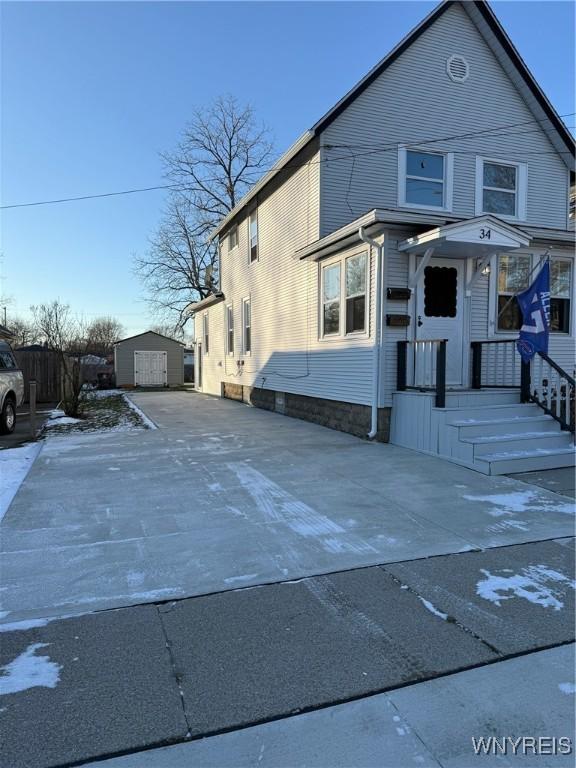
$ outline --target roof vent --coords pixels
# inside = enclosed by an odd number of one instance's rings
[[[447,73],[451,80],[458,83],[463,83],[469,78],[469,65],[467,60],[461,55],[452,55],[447,59],[446,66]]]

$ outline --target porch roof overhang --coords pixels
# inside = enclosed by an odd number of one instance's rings
[[[525,232],[491,215],[484,215],[474,218],[439,226],[402,241],[398,247],[399,251],[417,254],[423,254],[432,249],[435,255],[458,258],[472,257],[477,258],[528,246],[533,238]]]
[[[216,292],[203,299],[198,302],[188,305],[185,310],[185,315],[192,317],[196,313],[224,300],[225,297],[223,292]]]

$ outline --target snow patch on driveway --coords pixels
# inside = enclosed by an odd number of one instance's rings
[[[122,393],[125,401],[131,409],[137,413],[146,427],[153,430],[158,429],[158,427],[137,405],[124,393]]]
[[[420,596],[419,595],[419,599],[428,610],[433,614],[438,617],[444,620],[448,620],[448,614],[442,612],[435,607],[432,603]]]
[[[489,570],[481,569],[486,578],[477,583],[476,591],[479,596],[495,604],[500,607],[502,602],[516,597],[520,597],[545,608],[551,607],[557,611],[563,608],[564,604],[560,598],[563,594],[565,587],[570,586],[576,590],[576,583],[560,572],[551,569],[544,565],[535,565],[520,569],[522,573],[516,574],[507,569],[501,570],[500,574],[507,573],[513,574],[509,576],[492,574]],[[562,590],[556,589],[562,584]]]
[[[527,490],[500,494],[482,495],[463,495],[464,500],[491,504],[492,508],[487,510],[491,516],[496,517],[513,514],[537,511],[542,512],[557,512],[574,515],[574,505],[553,499],[536,491]]]
[[[55,688],[60,678],[61,666],[45,655],[36,656],[36,651],[49,645],[45,643],[35,643],[28,646],[26,650],[4,667],[0,668],[0,696],[20,692],[35,687],[42,687]]]
[[[11,503],[42,447],[40,443],[31,443],[20,447],[0,451],[0,476],[2,479],[0,486],[0,521],[2,520]]]

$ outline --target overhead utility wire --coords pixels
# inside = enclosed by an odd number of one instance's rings
[[[541,120],[533,120],[504,126],[497,126],[479,131],[430,139],[415,140],[411,142],[396,141],[382,144],[376,148],[357,153],[352,153],[332,158],[327,158],[296,164],[288,164],[278,169],[284,171],[324,163],[330,163],[362,156],[393,151],[399,144],[406,147],[427,145],[434,143],[484,136],[488,138],[527,134],[535,131],[524,131],[496,134],[489,132],[516,127],[530,123],[541,123]],[[167,184],[126,190],[23,203],[0,206],[0,210],[55,204],[133,194],[164,189],[172,189],[184,191],[189,187],[185,184]],[[546,151],[525,151],[517,150],[516,154],[538,155],[571,154],[571,152],[558,150]],[[328,144],[325,148],[343,148],[352,149],[361,145],[345,144]],[[455,150],[454,154],[477,154],[470,150]],[[222,180],[216,177],[203,179],[204,182],[213,182]],[[265,173],[275,170],[274,167],[253,173]],[[567,113],[561,117],[572,116],[576,113]]]

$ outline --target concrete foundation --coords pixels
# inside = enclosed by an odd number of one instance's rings
[[[370,406],[276,391],[222,381],[221,388],[222,397],[245,402],[260,408],[314,423],[361,437],[366,437],[371,427],[371,410]],[[377,441],[389,442],[390,433],[391,407],[379,409]]]

